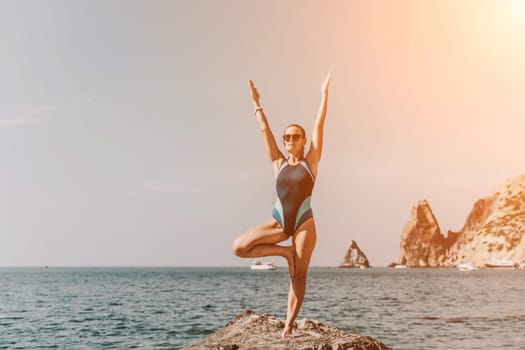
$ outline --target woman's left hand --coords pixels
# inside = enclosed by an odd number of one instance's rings
[[[330,71],[327,76],[324,82],[323,83],[321,91],[324,94],[328,94],[328,89],[331,76],[331,71]]]

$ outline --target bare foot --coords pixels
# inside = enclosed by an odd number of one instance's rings
[[[287,258],[288,265],[290,278],[292,278],[293,279],[295,275],[295,245],[294,247],[293,245],[289,247],[289,255]]]
[[[284,338],[293,338],[293,331],[292,327],[288,327],[286,325],[284,330],[281,336]]]

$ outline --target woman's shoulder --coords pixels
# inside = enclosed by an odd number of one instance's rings
[[[308,167],[315,177],[317,176],[317,172],[319,161],[319,160],[313,152],[308,152],[308,153],[304,159]]]
[[[274,165],[276,165],[279,169],[287,160],[287,159],[283,157],[280,157],[274,161]]]
[[[284,157],[279,157],[279,158],[273,161],[272,163],[274,170],[275,176],[277,176],[284,164],[285,164],[286,160]]]

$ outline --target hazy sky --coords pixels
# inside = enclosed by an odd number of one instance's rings
[[[416,201],[428,199],[443,231],[460,229],[475,200],[488,194],[505,179],[524,173],[525,125],[525,1],[279,1],[0,1],[0,265],[125,265],[214,266],[249,265],[252,261],[231,254],[231,241],[246,228],[269,221],[276,195],[273,174],[252,109],[247,80],[254,79],[273,132],[278,136],[292,122],[302,123],[310,136],[320,100],[320,88],[327,71],[333,70],[325,132],[325,146],[312,203],[319,238],[311,265],[338,265],[352,239],[356,240],[375,266],[398,260],[402,230]],[[285,262],[278,257],[269,259],[281,265]]]

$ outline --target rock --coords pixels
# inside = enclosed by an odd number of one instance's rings
[[[359,268],[363,267],[366,268],[370,267],[369,261],[366,256],[358,246],[356,242],[352,240],[348,247],[347,251],[342,261],[338,267],[343,268]]]
[[[446,261],[448,265],[452,266],[466,262],[470,262],[479,267],[492,260],[508,259],[518,263],[525,259],[525,174],[508,180],[489,196],[476,201],[463,227],[457,234],[458,238],[447,254]]]
[[[397,266],[401,266],[401,264],[396,262],[392,262],[386,266],[389,268],[395,268]]]
[[[410,266],[427,267],[453,266],[469,262],[477,266],[482,266],[492,260],[508,259],[517,262],[525,260],[525,174],[508,180],[490,195],[476,201],[462,228],[459,232],[448,231],[447,236],[442,235],[437,222],[427,201],[421,201],[412,210],[411,218],[404,228],[401,240],[401,263]]]
[[[326,350],[330,349],[337,350],[351,349],[356,350],[382,350],[391,349],[377,340],[367,336],[354,335],[337,328],[331,328],[319,322],[307,319],[296,322],[294,329],[294,338],[282,338],[281,334],[284,328],[284,321],[280,320],[269,314],[257,314],[247,309],[215,333],[198,343],[183,348],[183,350],[212,349],[228,349],[233,350],[254,349],[263,350],[277,349]]]
[[[442,235],[437,221],[427,201],[424,200],[419,202],[412,208],[411,217],[404,227],[400,245],[401,251],[401,264],[413,267],[419,267],[440,266],[443,262],[444,256],[448,245],[446,238]]]

